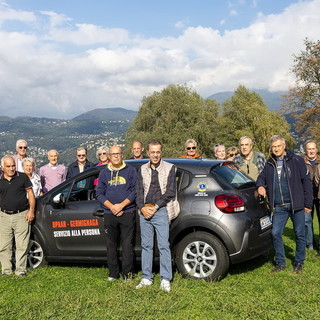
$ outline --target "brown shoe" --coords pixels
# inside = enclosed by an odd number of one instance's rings
[[[293,273],[296,274],[302,273],[303,269],[303,265],[300,263],[296,263],[294,264]]]
[[[274,268],[274,269],[271,270],[270,273],[277,273],[284,270],[286,267],[282,265],[278,264],[276,264]]]

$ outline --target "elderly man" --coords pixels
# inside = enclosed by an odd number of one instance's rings
[[[311,180],[303,158],[293,153],[286,149],[285,139],[281,135],[276,135],[271,137],[270,141],[272,156],[267,162],[257,181],[258,193],[264,197],[268,196],[270,205],[274,210],[272,230],[273,245],[275,252],[275,266],[271,273],[275,273],[284,270],[286,266],[285,253],[282,237],[285,226],[289,217],[292,219],[296,240],[296,253],[293,265],[293,273],[298,273],[302,272],[305,256],[305,212],[310,214],[313,204],[313,193]]]
[[[305,220],[306,242],[306,246],[309,250],[313,250],[315,241],[313,233],[313,220],[314,210],[316,211],[319,224],[320,224],[319,201],[320,196],[320,192],[319,187],[315,180],[315,174],[320,163],[320,156],[317,155],[318,151],[316,143],[314,140],[307,140],[304,145],[305,156],[304,159],[308,170],[310,174],[311,181],[313,182],[313,205],[311,214],[309,213],[305,213]],[[317,249],[320,250],[320,248]]]
[[[20,139],[16,141],[16,148],[17,154],[13,156],[13,158],[15,161],[16,166],[16,170],[20,172],[24,172],[23,169],[22,163],[23,161],[26,157],[30,158],[32,157],[27,156],[27,154],[28,144],[26,140]],[[34,164],[34,169],[36,172],[36,163],[34,159],[33,158]]]
[[[3,172],[0,178],[0,238],[0,259],[2,267],[2,275],[10,275],[12,272],[12,265],[11,261],[12,255],[13,238],[14,236],[16,249],[15,256],[15,274],[20,277],[25,277],[26,273],[27,259],[27,251],[30,235],[30,222],[34,219],[35,197],[32,188],[32,184],[26,173],[17,172],[14,159],[10,156],[4,156],[1,160],[1,165]]]
[[[123,156],[122,149],[118,146],[112,146],[109,150],[109,157],[111,161],[105,168],[101,170],[98,179],[98,185],[96,195],[104,210],[104,223],[107,241],[107,261],[109,272],[108,280],[113,281],[119,278],[119,268],[117,252],[119,235],[121,237],[122,257],[122,276],[124,281],[132,279],[133,259],[133,248],[132,244],[135,227],[135,221],[136,207],[135,203],[136,193],[135,188],[137,176],[137,170],[133,167],[126,164],[123,160]]]
[[[249,176],[256,181],[259,175],[265,166],[266,160],[265,156],[259,152],[253,151],[253,142],[251,138],[247,136],[242,136],[239,141],[240,150],[240,154],[236,155],[233,161],[239,166],[241,171],[245,173]]]
[[[45,194],[46,193],[61,183],[66,180],[66,176],[67,172],[66,167],[62,164],[58,164],[58,159],[59,155],[57,150],[53,149],[48,151],[48,157],[49,163],[41,167],[39,171],[43,193]]]
[[[144,148],[141,142],[137,140],[135,140],[134,142],[133,140],[131,151],[133,155],[130,159],[138,160],[147,158],[147,157],[143,155]]]
[[[77,160],[69,165],[67,172],[67,176],[66,179],[69,179],[86,170],[90,168],[95,166],[93,163],[87,160],[87,149],[83,147],[80,147],[76,149],[76,152]]]
[[[174,165],[162,160],[162,145],[160,141],[155,140],[148,143],[148,156],[151,158],[149,162],[141,166],[138,176],[137,187],[137,205],[140,211],[140,218],[142,257],[142,279],[135,289],[140,289],[153,284],[152,266],[153,262],[154,234],[156,232],[158,248],[160,255],[160,274],[161,278],[160,287],[162,291],[170,292],[170,282],[172,278],[172,264],[169,237],[169,224],[171,220],[179,214],[179,204],[176,198],[176,169]]]

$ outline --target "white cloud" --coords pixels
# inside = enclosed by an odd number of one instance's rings
[[[271,90],[286,90],[293,79],[288,70],[293,63],[292,54],[300,52],[303,48],[303,40],[307,37],[314,41],[319,39],[320,20],[317,15],[320,10],[320,0],[300,2],[289,7],[282,14],[272,15],[258,14],[256,21],[247,28],[226,31],[223,35],[217,30],[207,27],[191,27],[184,29],[178,37],[154,38],[147,38],[130,34],[127,30],[114,28],[107,29],[100,26],[89,24],[75,24],[69,17],[51,12],[44,12],[40,14],[19,12],[6,7],[0,11],[0,20],[15,19],[29,24],[33,22],[37,29],[29,32],[10,32],[0,28],[0,115],[16,116],[20,114],[69,118],[98,107],[122,107],[137,109],[143,97],[161,89],[172,83],[186,83],[196,90],[204,97],[220,91],[234,90],[240,83],[250,88],[267,88]],[[1,11],[11,11],[10,15]]]
[[[235,10],[231,10],[229,13],[230,16],[237,16],[238,14],[239,13]]]
[[[37,19],[34,13],[25,11],[15,10],[11,9],[5,2],[0,3],[0,27],[4,22],[9,21],[14,21],[29,22],[33,22]]]
[[[175,23],[175,28],[179,29],[183,29],[185,26],[185,22],[183,21],[179,21]]]

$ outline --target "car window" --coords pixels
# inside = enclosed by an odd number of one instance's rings
[[[229,163],[221,163],[221,164],[212,168],[210,172],[214,178],[223,188],[227,187],[231,185],[236,189],[240,189],[248,187],[254,187],[255,185],[255,181],[253,180],[248,176],[244,174],[240,171],[233,165]]]
[[[180,191],[184,189],[189,185],[190,179],[190,174],[187,172],[183,170],[179,169],[177,169],[176,174],[177,186],[177,190]]]
[[[53,199],[57,197],[56,196],[60,195],[60,198],[65,200],[68,196],[72,185],[72,182],[70,183],[63,187],[63,189],[58,189],[56,192],[52,193],[51,198],[50,198],[52,203],[53,201],[54,203]]]
[[[95,200],[96,198],[96,189],[98,181],[98,173],[95,174],[90,176],[88,176],[82,179],[78,180],[75,181],[71,190],[69,197],[67,201],[82,201]]]

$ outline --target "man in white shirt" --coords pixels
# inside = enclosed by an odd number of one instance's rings
[[[32,158],[27,155],[28,144],[26,140],[20,139],[16,141],[16,148],[17,154],[13,156],[16,166],[16,171],[23,172],[24,172],[22,164],[23,160],[27,157],[33,159],[34,163],[34,169],[36,172],[36,164],[35,159]]]

